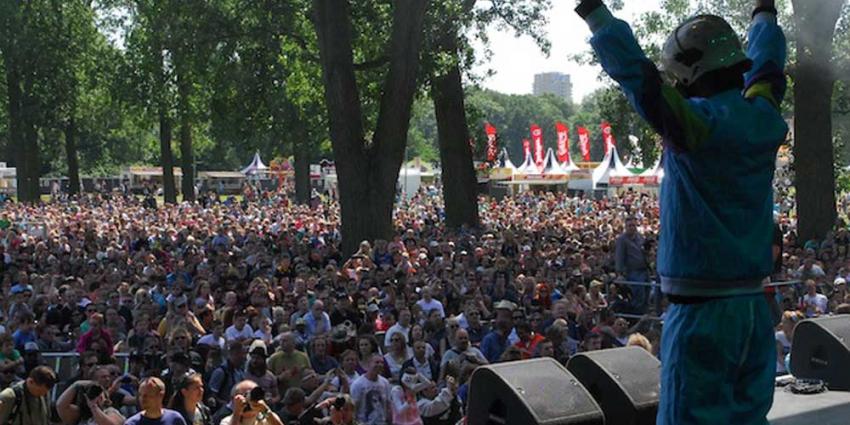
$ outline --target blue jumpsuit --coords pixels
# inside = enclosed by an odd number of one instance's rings
[[[657,421],[658,425],[713,424],[767,424],[765,417],[772,404],[776,353],[772,323],[761,282],[771,271],[773,176],[777,151],[789,129],[779,110],[786,88],[783,70],[786,58],[786,41],[773,13],[762,12],[755,15],[749,32],[747,54],[754,64],[745,77],[745,91],[730,90],[705,98],[686,98],[662,80],[656,66],[645,56],[627,23],[615,18],[599,0],[585,0],[577,9],[593,31],[591,43],[604,69],[620,86],[637,112],[663,137],[665,177],[661,189],[661,230],[657,262],[663,293],[704,302],[672,304],[667,312],[662,337],[661,397]]]

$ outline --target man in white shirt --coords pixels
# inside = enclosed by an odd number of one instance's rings
[[[226,341],[222,335],[223,327],[219,321],[215,320],[213,322],[213,328],[212,332],[208,334],[203,336],[198,340],[198,344],[201,345],[218,346],[220,350],[224,350]]]
[[[806,286],[807,292],[803,297],[801,304],[801,309],[805,311],[806,317],[816,317],[828,313],[828,300],[826,296],[817,292],[817,286],[814,280],[806,280]]]
[[[379,355],[375,355],[370,359],[369,370],[354,381],[351,386],[351,394],[356,407],[356,420],[365,425],[385,425],[390,423],[392,417],[390,401],[390,385],[388,380],[380,375],[383,369],[384,359]]]
[[[228,343],[235,341],[244,341],[253,339],[253,334],[254,332],[250,325],[247,324],[247,318],[245,312],[242,310],[237,310],[234,317],[234,324],[229,327],[225,332],[225,338]]]
[[[386,333],[384,340],[386,347],[389,347],[391,339],[394,334],[400,334],[404,337],[405,345],[409,342],[407,339],[409,334],[411,321],[411,311],[405,307],[398,312],[398,322],[389,328]]]
[[[421,291],[421,299],[417,303],[420,307],[422,311],[425,315],[427,317],[431,311],[437,309],[440,313],[440,317],[445,318],[444,308],[441,302],[432,298],[431,288],[428,286],[424,286]]]

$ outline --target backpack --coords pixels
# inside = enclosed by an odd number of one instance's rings
[[[7,419],[7,423],[13,424],[20,410],[23,400],[24,395],[23,392],[23,382],[17,383],[11,386],[15,397],[15,401],[9,415]]]

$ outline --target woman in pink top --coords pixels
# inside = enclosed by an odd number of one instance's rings
[[[89,320],[90,330],[81,335],[76,349],[80,353],[88,351],[94,351],[100,353],[104,353],[111,357],[113,353],[113,345],[112,338],[108,331],[104,328],[104,316],[99,313],[94,313]]]

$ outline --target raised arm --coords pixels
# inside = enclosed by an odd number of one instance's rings
[[[708,116],[690,103],[673,87],[663,82],[658,68],[647,57],[639,45],[631,29],[627,23],[614,17],[601,0],[582,0],[575,10],[587,23],[593,33],[591,44],[604,70],[619,84],[633,107],[662,137],[666,145],[678,151],[698,149],[710,134],[712,122]]]
[[[784,72],[787,56],[786,39],[782,30],[777,24],[777,11],[773,0],[756,0],[752,23],[749,30],[747,55],[753,62],[753,68],[746,74],[745,93],[746,98],[763,97],[778,109],[784,97],[787,85]]]

